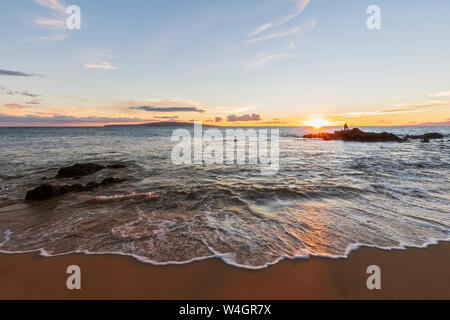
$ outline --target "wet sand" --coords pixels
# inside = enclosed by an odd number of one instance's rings
[[[0,299],[450,299],[450,242],[445,242],[425,249],[415,249],[387,251],[373,248],[361,248],[351,253],[349,259],[333,259],[317,257],[297,260],[285,260],[274,266],[261,270],[248,270],[231,267],[216,259],[197,262],[185,265],[155,266],[142,263],[130,257],[120,256],[74,254],[50,258],[42,257],[37,253],[27,254],[0,254]],[[66,287],[66,267],[74,264],[81,267],[81,290],[70,291]],[[368,290],[366,286],[367,277],[366,268],[374,264],[381,267],[381,290]]]

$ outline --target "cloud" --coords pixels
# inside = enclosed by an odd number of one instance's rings
[[[231,107],[221,107],[223,106],[215,107],[222,112],[227,113],[242,113],[251,111],[255,110],[259,108],[259,106],[250,104],[248,105],[239,106]]]
[[[448,105],[450,105],[450,101],[431,100],[423,102],[419,103],[405,103],[393,105],[393,106],[394,107],[385,109],[378,111],[380,113],[406,112],[420,111],[423,109],[429,108],[437,106]]]
[[[450,95],[450,91],[441,91],[443,92],[439,92],[432,94],[430,94],[430,96],[437,97],[449,97]]]
[[[316,23],[314,19],[309,20],[303,24],[287,30],[272,33],[267,35],[254,38],[247,40],[249,42],[256,42],[264,40],[272,39],[290,36],[301,32],[309,32],[315,27]]]
[[[123,105],[126,105],[128,109],[135,110],[139,110],[151,112],[197,112],[201,113],[205,112],[201,106],[195,101],[178,98],[167,98],[165,99],[149,99],[142,101],[138,102],[134,101],[127,101],[123,102]]]
[[[272,27],[273,24],[271,23],[267,23],[258,27],[248,35],[251,37],[252,37],[260,33],[265,31],[271,27]]]
[[[295,57],[295,55],[283,54],[282,53],[274,54],[260,53],[258,59],[252,62],[248,65],[246,67],[247,70],[251,70],[259,68],[273,61],[277,60],[281,60]]]
[[[286,23],[295,18],[302,13],[311,0],[296,0],[295,3],[296,1],[295,7],[292,13],[275,21],[266,23],[256,28],[248,36],[252,37],[269,29],[275,27],[282,25]]]
[[[38,74],[30,73],[26,73],[18,71],[12,71],[8,70],[0,69],[0,75],[11,76],[28,77],[39,76]]]
[[[56,35],[44,36],[40,36],[33,38],[33,40],[38,41],[56,41],[63,40],[69,37],[71,35],[69,34],[54,34]]]
[[[119,117],[97,117],[93,116],[85,117],[79,117],[64,115],[55,115],[45,116],[33,115],[17,116],[4,114],[0,114],[0,124],[21,125],[57,125],[80,124],[84,123],[89,124],[97,124],[120,123],[132,123],[153,122],[156,120],[150,119],[133,118]]]
[[[67,8],[63,5],[57,0],[34,0],[34,2],[42,6],[54,11],[57,11],[65,13],[66,9]]]
[[[43,99],[36,98],[32,98],[31,100],[24,102],[27,104],[37,105],[41,103]]]
[[[439,122],[431,122],[419,123],[415,123],[411,126],[450,126],[450,119],[447,119],[447,121]]]
[[[158,119],[177,119],[180,117],[176,116],[156,116],[153,118]]]
[[[278,124],[287,124],[287,122],[285,121],[267,121],[265,122],[260,122],[260,124],[271,124],[269,125]]]
[[[34,93],[27,90],[23,91],[9,90],[5,92],[7,93],[5,94],[15,96],[20,95],[28,97],[36,98],[41,96],[40,94]]]
[[[25,106],[17,104],[5,104],[4,107],[10,109],[25,109],[30,107],[26,106]]]
[[[42,27],[52,29],[58,29],[65,30],[66,28],[66,21],[61,19],[55,19],[49,18],[39,17],[34,19],[34,23],[41,26]]]
[[[30,97],[34,98],[42,96],[41,95],[34,93],[31,92],[27,90],[24,91],[23,90],[21,94],[24,96]]]
[[[444,101],[430,100],[425,102],[417,103],[405,103],[393,105],[393,106],[375,111],[360,112],[356,112],[336,114],[331,114],[328,116],[339,116],[349,118],[357,118],[365,116],[371,116],[391,114],[400,113],[404,113],[419,112],[431,108],[438,106],[450,105],[450,101]]]
[[[40,27],[51,31],[53,33],[51,35],[39,36],[33,38],[32,40],[37,41],[56,41],[65,39],[71,35],[67,32],[66,25],[66,21],[68,16],[66,12],[66,7],[63,3],[58,0],[34,0],[34,2],[43,7],[49,10],[52,16],[50,17],[37,17],[33,19],[34,24]]]
[[[393,123],[391,121],[383,120],[380,120],[376,121],[376,123],[382,124],[386,124]]]
[[[199,112],[203,114],[204,110],[199,109],[196,107],[165,107],[145,106],[136,106],[134,107],[129,107],[129,109],[134,110],[141,110],[151,112]]]
[[[88,63],[84,65],[85,68],[92,69],[107,69],[114,70],[118,69],[118,67],[108,62],[104,61],[103,62],[96,64],[94,63],[90,64]]]
[[[213,121],[218,122],[222,122],[223,120],[223,118],[221,117],[215,117],[215,120]]]
[[[110,61],[119,57],[115,52],[108,49],[88,49],[83,51],[82,50],[82,55],[88,62],[84,66],[85,68],[92,69],[115,70],[119,68]]]
[[[240,116],[235,115],[231,115],[227,116],[227,121],[229,122],[233,122],[250,121],[260,121],[261,119],[260,115],[259,114],[255,114],[253,113],[252,115],[248,114]]]

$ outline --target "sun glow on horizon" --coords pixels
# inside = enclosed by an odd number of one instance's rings
[[[330,122],[326,120],[319,118],[316,118],[309,120],[305,122],[305,125],[308,126],[313,127],[317,129],[319,129],[322,127],[331,125],[330,124]]]

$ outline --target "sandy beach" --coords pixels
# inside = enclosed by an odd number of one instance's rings
[[[41,257],[38,253],[28,254],[0,254],[0,299],[450,299],[450,243],[445,242],[422,249],[412,248],[405,250],[386,251],[373,248],[361,248],[352,252],[348,259],[333,259],[317,257],[293,261],[285,260],[271,267],[260,270],[247,270],[229,266],[217,259],[202,261],[184,265],[156,266],[142,263],[130,257],[122,256],[89,255],[75,254],[49,258]],[[71,291],[66,288],[66,267],[74,264],[80,266],[82,274],[82,289]],[[382,289],[369,291],[366,286],[366,267],[373,264],[380,265]]]

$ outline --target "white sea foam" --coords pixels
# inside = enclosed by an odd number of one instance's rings
[[[378,249],[387,251],[402,250],[406,250],[410,248],[417,248],[424,249],[432,245],[437,245],[441,242],[450,242],[450,237],[444,240],[432,240],[420,246],[406,246],[402,245],[394,247],[383,247],[358,243],[350,245],[347,248],[344,255],[309,254],[300,256],[289,257],[281,256],[273,261],[259,266],[255,266],[240,264],[236,262],[234,253],[219,253],[211,247],[205,242],[205,244],[212,254],[211,255],[195,257],[184,261],[167,261],[163,262],[153,260],[147,257],[141,256],[135,254],[122,252],[106,251],[93,252],[88,250],[77,250],[61,253],[51,253],[42,248],[37,249],[20,251],[21,250],[0,250],[0,253],[5,254],[27,254],[37,252],[44,257],[55,257],[75,254],[98,255],[114,255],[131,257],[141,262],[159,266],[176,265],[183,265],[206,260],[214,259],[218,259],[222,261],[226,264],[235,267],[252,270],[259,270],[267,268],[276,264],[286,259],[297,260],[319,257],[331,259],[347,259],[352,252],[364,247]]]
[[[137,193],[131,192],[133,193],[122,194],[107,196],[96,196],[92,199],[95,201],[102,201],[106,202],[108,201],[123,200],[129,199],[150,198],[156,198],[157,196],[156,194],[152,192],[141,193]]]
[[[4,241],[0,243],[0,247],[2,246],[10,240],[11,232],[10,230],[6,230],[4,234]]]

